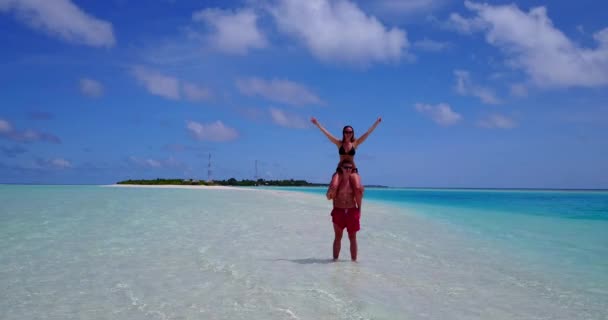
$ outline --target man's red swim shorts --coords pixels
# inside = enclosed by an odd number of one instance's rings
[[[332,222],[337,225],[342,229],[347,228],[347,233],[352,233],[360,230],[360,210],[357,208],[347,208],[349,209],[341,208],[334,208],[331,213],[332,218]]]

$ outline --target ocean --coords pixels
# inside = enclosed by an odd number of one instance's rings
[[[0,185],[0,319],[457,319],[608,319],[608,191],[414,189],[366,189],[359,235],[359,262],[350,262],[347,236],[343,239],[340,261],[331,261],[333,234],[330,215],[331,203],[324,199],[324,188],[279,188],[189,189],[92,186],[44,186]]]

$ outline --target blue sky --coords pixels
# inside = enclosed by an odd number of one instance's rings
[[[490,2],[433,0],[330,1],[326,0],[212,1],[161,0],[145,2],[124,0],[0,0],[0,183],[83,184],[105,184],[131,178],[207,178],[208,156],[212,157],[212,179],[253,178],[257,161],[258,177],[268,179],[305,179],[312,182],[328,182],[338,160],[337,150],[309,120],[312,115],[339,138],[343,125],[352,125],[360,136],[381,116],[383,121],[358,150],[356,160],[364,183],[406,187],[461,187],[608,188],[608,5],[600,1],[494,1]]]

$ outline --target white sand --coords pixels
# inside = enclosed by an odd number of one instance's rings
[[[148,188],[171,189],[200,189],[223,190],[247,190],[252,191],[250,190],[259,191],[255,189],[247,187],[220,186],[195,185],[138,185],[132,184],[134,185],[128,184],[113,184],[111,185],[102,185],[102,187],[115,187],[138,188]]]

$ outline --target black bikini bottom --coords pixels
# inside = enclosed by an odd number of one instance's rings
[[[337,167],[336,172],[338,173],[342,173],[342,169],[339,167]],[[352,173],[357,173],[358,175],[358,170],[357,168],[353,168],[352,171]]]

